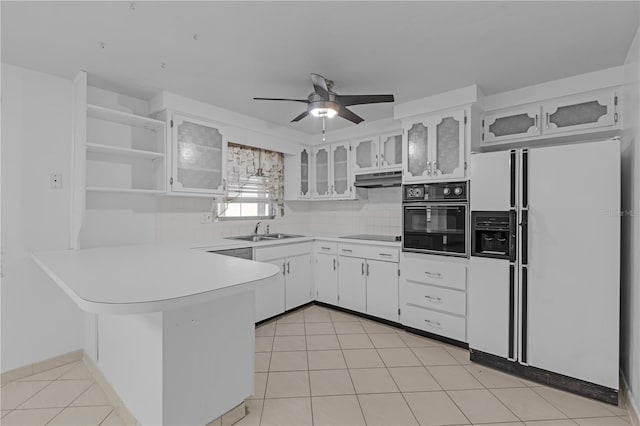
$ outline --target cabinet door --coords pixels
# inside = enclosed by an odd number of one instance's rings
[[[331,177],[331,192],[333,197],[344,198],[350,197],[352,191],[350,169],[350,143],[345,143],[343,144],[336,144],[331,146],[331,166],[332,171],[330,175]]]
[[[380,169],[389,170],[400,170],[402,166],[402,133],[394,133],[392,134],[382,135],[380,138]]]
[[[339,306],[359,312],[366,313],[366,278],[365,273],[366,261],[360,258],[344,257],[339,257],[338,276]]]
[[[498,112],[485,114],[483,122],[483,142],[487,143],[515,139],[539,136],[541,132],[540,119],[541,108],[539,104],[535,105],[515,108]]]
[[[316,272],[315,276],[316,288],[316,300],[334,305],[338,305],[338,279],[337,256],[318,253],[316,255]]]
[[[313,189],[313,197],[324,198],[331,196],[330,185],[330,167],[329,163],[330,157],[330,150],[328,146],[319,148],[315,148],[313,152],[314,166],[314,173],[315,179]]]
[[[269,318],[284,312],[285,308],[285,259],[277,259],[267,262],[279,268],[279,273],[268,279],[262,280],[256,288],[255,293],[255,302],[256,322]]]
[[[398,321],[398,269],[399,267],[397,263],[372,260],[367,260],[366,270],[367,280],[366,302],[367,313],[371,315],[393,321]]]
[[[303,148],[300,153],[300,198],[309,198],[311,193],[311,189],[310,185],[311,181],[311,154],[309,148]]]
[[[172,139],[172,172],[170,182],[171,190],[177,192],[205,193],[218,194],[224,193],[226,189],[226,165],[227,161],[225,131],[215,124],[174,114],[173,118]]]
[[[403,182],[422,181],[429,178],[431,174],[431,162],[430,154],[432,141],[430,139],[429,125],[425,122],[420,122],[410,123],[405,129],[403,133],[405,140],[403,144]]]
[[[549,134],[581,130],[612,125],[617,122],[616,105],[617,101],[615,92],[610,90],[601,90],[562,98],[543,103],[544,121],[544,126],[543,133]]]
[[[285,308],[288,310],[302,305],[311,301],[312,277],[311,254],[306,254],[286,259],[285,292]]]
[[[380,164],[378,141],[378,136],[356,141],[352,145],[354,154],[353,163],[353,169],[354,173],[365,172],[369,172],[378,169]]]
[[[433,178],[460,178],[465,176],[465,113],[463,109],[455,112],[433,117],[433,125],[430,127],[435,134],[434,139],[436,143],[431,147],[434,150],[431,165]]]

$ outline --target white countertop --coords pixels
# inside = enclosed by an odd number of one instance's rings
[[[85,311],[94,313],[115,314],[148,313],[178,308],[208,301],[228,294],[251,289],[250,284],[277,274],[278,268],[269,264],[187,249],[183,246],[167,244],[105,247],[79,250],[65,250],[34,253],[33,258],[58,285]]]

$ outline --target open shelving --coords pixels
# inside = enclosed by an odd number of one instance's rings
[[[87,104],[87,116],[93,118],[124,125],[139,127],[154,131],[163,130],[165,126],[165,122],[140,115],[130,113],[105,107],[93,104]]]

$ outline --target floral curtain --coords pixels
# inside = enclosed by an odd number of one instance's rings
[[[284,216],[284,157],[282,153],[262,149],[238,144],[228,143],[228,151],[227,176],[229,183],[241,186],[243,182],[247,182],[252,177],[264,177],[268,188],[269,196],[277,206],[281,216]]]

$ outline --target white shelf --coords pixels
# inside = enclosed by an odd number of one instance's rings
[[[165,122],[138,115],[91,104],[87,104],[87,115],[90,117],[121,124],[144,128],[150,130],[157,131],[164,130]]]
[[[164,158],[164,153],[142,150],[118,147],[100,144],[88,143],[87,142],[86,147],[88,152],[103,153],[110,154],[146,159],[151,159]]]
[[[89,187],[89,186],[85,188],[87,191],[96,192],[103,192],[120,193],[143,194],[162,194],[166,191],[154,189],[143,189],[121,188],[99,187]]]

